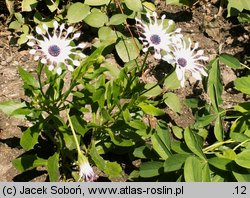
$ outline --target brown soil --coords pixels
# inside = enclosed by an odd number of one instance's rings
[[[165,5],[165,1],[158,1],[158,14],[165,14],[176,22],[178,27],[182,28],[184,34],[196,41],[200,42],[200,46],[205,49],[206,53],[212,60],[218,53],[218,51],[228,53],[234,55],[242,61],[244,57],[249,51],[249,33],[250,27],[241,25],[220,16],[215,17],[218,12],[218,7],[205,0],[198,3],[191,8]],[[5,22],[6,16],[1,15],[0,20],[0,102],[8,100],[20,100],[24,99],[24,94],[22,88],[22,84],[17,69],[18,65],[31,72],[35,70],[36,66],[29,54],[27,50],[20,49],[18,46],[10,45],[13,34],[6,28]],[[19,142],[23,128],[28,126],[27,122],[6,116],[4,113],[0,112],[0,181],[44,181],[46,177],[42,172],[32,172],[26,175],[21,175],[12,165],[11,161],[20,155],[24,152],[20,146]],[[221,69],[223,79],[223,83],[226,88],[223,93],[224,105],[225,109],[231,107],[239,102],[244,100],[243,95],[233,91],[232,83],[239,74],[226,66],[222,66]],[[200,82],[198,83],[191,78],[184,88],[178,90],[177,92],[183,102],[186,96],[193,95],[200,95],[207,100],[207,97],[203,90]],[[180,115],[168,110],[169,115],[175,123],[182,127],[186,127],[194,122],[191,111],[183,105],[182,114]]]

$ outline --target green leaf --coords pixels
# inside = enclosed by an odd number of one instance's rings
[[[160,86],[158,85],[156,84],[158,83],[149,83],[144,86],[145,90],[149,90],[143,94],[143,96],[150,97],[155,97],[161,94],[162,92],[162,90]]]
[[[84,3],[91,6],[97,6],[104,5],[105,3],[107,6],[110,1],[111,0],[85,0]]]
[[[232,165],[231,164],[232,172],[234,176],[238,182],[250,182],[250,173],[249,169],[247,169],[237,165],[238,164],[234,163]]]
[[[217,118],[217,115],[215,114],[211,114],[213,115],[209,115],[203,116],[198,118],[195,124],[196,129],[197,128],[201,128],[208,125]]]
[[[206,164],[202,167],[202,182],[211,182],[211,176],[209,167],[208,163],[204,163]]]
[[[147,147],[149,146],[141,146],[136,148],[135,149],[133,153],[133,156],[139,158],[144,159],[148,159],[153,157],[154,156],[155,156],[151,149]]]
[[[234,106],[234,109],[237,111],[244,113],[248,113],[248,112],[250,108],[250,102],[244,102],[240,103]]]
[[[109,134],[110,137],[112,142],[116,145],[119,146],[126,147],[130,147],[134,145],[135,143],[130,139],[126,139],[124,138],[120,135],[115,135],[113,131],[110,130],[112,129],[106,129]]]
[[[166,89],[168,90],[171,89],[169,90],[174,89],[172,90],[177,89],[180,87],[180,81],[178,80],[176,72],[173,72],[169,75],[168,75],[164,81],[165,90]]]
[[[178,113],[182,112],[181,111],[181,104],[178,96],[175,94],[171,92],[167,92],[169,93],[164,94],[163,99],[164,97],[164,103],[175,112]]]
[[[156,7],[153,3],[149,2],[144,2],[142,3],[144,8],[147,12],[151,12],[156,11]]]
[[[235,141],[240,142],[248,141],[249,139],[250,138],[246,135],[242,133],[236,132],[232,132],[231,130],[230,134],[230,138]]]
[[[74,115],[70,117],[74,128],[77,133],[81,134],[82,138],[84,136],[87,131],[87,127],[86,129],[87,124],[86,121],[84,121],[82,117],[78,115]]]
[[[139,54],[139,49],[140,51],[141,46],[136,38],[132,39],[133,38],[129,38],[127,39],[121,39],[115,46],[117,52],[119,56],[122,60],[124,62],[128,62],[132,60],[137,58]]]
[[[46,4],[50,11],[53,12],[57,9],[60,2],[60,0],[46,0]]]
[[[12,21],[9,25],[10,30],[11,29],[18,30],[20,27],[21,29],[22,24],[15,20],[16,21]]]
[[[250,76],[246,76],[246,77],[237,78],[234,82],[235,88],[243,93],[248,94],[246,95],[250,95]]]
[[[191,156],[187,158],[184,165],[184,177],[186,182],[201,182],[203,181],[202,174],[203,165],[201,164],[201,160],[198,158],[194,156]]]
[[[215,136],[218,141],[223,141],[224,136],[224,132],[222,122],[221,118],[222,119],[220,115],[218,115],[217,119],[215,121],[214,132]]]
[[[243,151],[236,156],[235,161],[239,166],[250,169],[250,150],[245,150]]]
[[[220,72],[219,63],[218,59],[214,59],[216,60],[213,60],[211,65],[212,67],[209,72],[207,88],[207,92],[209,96],[213,107],[215,111],[219,112],[219,105],[222,104],[222,97],[221,99],[222,91],[223,89],[221,76]]]
[[[230,128],[230,132],[232,133],[233,132],[241,133],[245,132],[248,128],[248,121],[249,123],[248,119],[249,120],[247,116],[241,116],[239,117],[235,120]]]
[[[127,7],[131,10],[136,11],[134,12],[139,12],[143,10],[143,8],[141,0],[124,0],[125,3]]]
[[[33,10],[36,6],[38,2],[37,0],[22,0],[22,2],[21,7],[22,11],[28,11],[28,12]]]
[[[34,145],[38,143],[38,138],[41,131],[41,129],[43,125],[43,123],[38,123],[34,125],[35,126],[30,127],[23,132],[20,142],[20,144],[24,149],[28,151],[29,150],[31,150],[34,146]]]
[[[105,171],[104,169],[105,174],[107,174],[110,179],[114,178],[118,178],[122,176],[122,167],[116,162],[109,162],[109,160],[106,164]]]
[[[99,28],[100,27],[104,26],[104,24],[108,22],[108,18],[106,14],[100,11],[93,11],[95,12],[91,12],[84,20],[87,24],[93,27]]]
[[[24,24],[24,22],[25,22],[23,17],[21,13],[16,13],[14,14],[17,20],[20,24]]]
[[[172,126],[171,128],[173,133],[178,139],[182,139],[183,137],[183,129],[177,126]]]
[[[109,25],[119,25],[125,22],[127,18],[127,15],[123,14],[116,14],[114,15],[110,18]]]
[[[116,42],[117,38],[116,32],[114,31],[109,27],[103,26],[105,27],[101,27],[98,31],[98,36],[102,43],[103,41],[108,43],[111,44]]]
[[[240,23],[250,23],[250,14],[246,13],[239,13],[238,17],[236,18],[238,19]]]
[[[153,148],[159,155],[163,160],[166,160],[171,154],[167,145],[167,142],[164,142],[164,139],[161,139],[156,133],[151,136],[151,140],[152,142]]]
[[[154,116],[160,116],[165,114],[164,110],[158,109],[160,108],[154,107],[152,104],[140,103],[138,105],[146,114]]]
[[[12,101],[3,101],[5,102],[1,102],[0,105],[0,110],[4,112],[5,114],[10,115],[17,110],[26,106],[24,102],[20,103],[22,102]],[[19,117],[18,115],[14,115],[14,117]]]
[[[40,158],[34,155],[27,155],[20,157],[12,161],[13,166],[19,171],[23,172],[24,171],[30,170],[39,166],[46,166],[47,164],[47,160]]]
[[[184,139],[189,149],[198,156],[203,159],[207,159],[206,158],[203,152],[202,151],[201,143],[202,143],[201,137],[194,132],[189,128],[186,128],[184,132]]]
[[[170,156],[169,157],[164,163],[164,172],[169,172],[176,171],[182,168],[183,165],[185,161],[189,155],[187,154],[172,154],[174,155]]]
[[[106,166],[106,162],[98,153],[94,144],[94,143],[93,141],[90,147],[89,152],[89,153],[91,157],[91,158],[94,162],[97,167],[103,171],[104,171]]]
[[[18,45],[21,45],[27,42],[28,41],[27,34],[21,34],[17,41]]]
[[[25,85],[31,86],[32,87],[36,89],[40,88],[39,87],[39,83],[38,80],[35,79],[30,73],[26,71],[21,67],[19,65],[18,70],[20,75]]]
[[[182,5],[186,5],[190,6],[198,0],[166,0],[166,3],[169,4],[177,5],[181,6]]]
[[[208,158],[208,163],[217,168],[221,170],[228,171],[230,170],[230,164],[232,161],[232,160],[224,158],[217,157],[213,157],[209,159]]]
[[[156,176],[158,176],[163,168],[163,162],[159,161],[152,161],[150,162],[146,162],[141,165],[139,173],[141,177],[148,178]]]
[[[69,23],[76,23],[81,21],[86,18],[89,14],[90,12],[90,8],[89,6],[79,2],[78,2],[76,3],[75,3],[71,5],[70,6],[67,11],[67,18]]]
[[[59,154],[57,153],[56,152],[53,156],[49,157],[47,162],[47,166],[50,182],[58,182],[59,180],[60,175],[59,172]]]
[[[221,62],[222,62],[226,65],[234,69],[239,69],[241,66],[240,61],[236,58],[229,54],[223,53],[221,54],[220,54],[219,58]]]
[[[234,0],[228,0],[228,7],[227,5],[228,15],[226,16],[230,17],[228,16],[233,16],[237,14],[239,14],[237,13],[243,11],[243,9],[250,10],[250,4],[249,0],[242,0],[238,1]],[[237,10],[239,11],[235,11],[235,9]]]

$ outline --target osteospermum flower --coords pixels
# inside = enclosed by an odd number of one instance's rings
[[[179,34],[181,30],[180,28],[177,29],[173,32],[168,32],[169,27],[174,23],[171,19],[168,22],[168,26],[164,28],[164,21],[166,16],[164,14],[161,18],[161,22],[159,23],[157,19],[157,15],[156,12],[151,13],[153,14],[147,13],[146,15],[149,20],[149,24],[144,23],[141,19],[136,18],[137,26],[139,29],[141,35],[143,36],[139,37],[139,38],[143,43],[144,47],[143,50],[144,52],[148,51],[149,48],[152,47],[154,48],[155,54],[154,53],[155,58],[160,59],[161,57],[161,50],[167,51],[167,52],[171,51],[171,47],[173,38],[178,37],[183,37],[181,36],[183,35]],[[153,17],[153,20],[150,18]]]
[[[84,42],[76,46],[72,46],[70,45],[73,40],[79,38],[80,33],[75,33],[71,39],[69,36],[73,31],[73,27],[65,28],[65,23],[59,26],[56,20],[53,25],[54,25],[54,29],[52,35],[49,33],[47,25],[45,24],[42,25],[46,33],[44,35],[40,27],[36,27],[36,32],[43,38],[41,39],[36,38],[33,36],[27,36],[31,40],[27,43],[30,47],[34,48],[30,50],[30,54],[35,55],[34,58],[36,61],[40,59],[42,63],[48,65],[49,70],[55,69],[59,76],[62,72],[62,65],[65,65],[69,71],[73,71],[75,66],[79,66],[80,64],[79,60],[74,60],[71,55],[77,55],[82,58],[86,56],[80,52],[76,52],[77,48],[83,49],[86,45]]]
[[[194,44],[194,46],[192,49],[192,42],[190,38],[186,41],[182,39],[180,39],[173,47],[172,53],[169,53],[165,55],[162,59],[168,62],[173,65],[176,65],[176,72],[177,76],[181,83],[181,86],[184,87],[185,79],[185,72],[187,71],[191,72],[192,76],[197,80],[201,80],[201,75],[206,76],[208,75],[204,69],[204,65],[201,64],[200,61],[207,61],[208,57],[204,56],[204,50],[198,50],[199,44],[198,42]]]
[[[82,153],[78,153],[78,162],[80,169],[79,174],[80,178],[79,181],[82,177],[85,181],[89,182],[92,182],[96,180],[98,177],[94,172],[88,161],[87,157],[85,157]]]

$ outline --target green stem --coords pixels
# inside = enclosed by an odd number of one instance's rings
[[[66,113],[69,123],[71,129],[74,139],[77,149],[78,153],[81,153],[81,151],[78,140],[77,141],[77,137],[72,123],[71,119],[69,115],[68,109],[66,109]]]
[[[234,147],[233,151],[234,151],[238,148],[245,144],[246,143],[250,141],[250,139],[248,139],[242,142],[238,145],[235,147]]]
[[[231,139],[221,142],[216,143],[203,149],[203,152],[206,153],[212,151],[221,146],[225,144],[231,143],[235,142]]]
[[[42,96],[46,99],[45,95],[43,91],[41,79],[41,75],[43,68],[44,65],[42,63],[38,63],[41,64],[41,68],[39,68],[38,73],[38,80],[40,89]]]
[[[242,63],[240,63],[241,65],[249,70],[250,70],[250,67]]]
[[[146,65],[146,61],[149,54],[149,49],[146,53],[145,57],[143,61],[140,73],[140,77],[144,71],[144,69]]]

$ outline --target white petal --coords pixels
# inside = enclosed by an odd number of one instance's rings
[[[71,33],[73,31],[73,27],[71,25],[67,30],[67,34]]]
[[[173,20],[169,20],[168,23],[168,25],[170,25],[174,24],[174,21]]]
[[[79,66],[80,64],[81,63],[77,60],[74,60],[73,63],[75,66]]]
[[[204,50],[198,50],[196,55],[200,56],[204,54]]]
[[[73,39],[79,38],[81,34],[80,32],[76,33],[75,33],[73,37]]]
[[[57,29],[58,27],[59,26],[57,21],[54,21],[53,23],[54,29]]]
[[[44,58],[42,58],[41,61],[42,62],[40,63],[47,64],[47,60]]]
[[[177,76],[178,80],[180,80],[180,82],[183,78],[184,80],[184,72],[178,67],[176,67],[176,71],[175,69]]]
[[[61,67],[57,67],[56,71],[59,76],[62,72],[62,71]]]
[[[156,59],[160,59],[161,57],[161,55],[159,53],[155,52],[154,56]]]
[[[179,82],[181,83],[181,87],[184,87],[185,85],[185,78],[184,78]]]
[[[70,71],[74,71],[74,69],[71,65],[67,65],[68,70]]]
[[[181,28],[177,28],[175,31],[176,33],[180,33],[181,32]]]
[[[33,55],[36,53],[36,50],[34,49],[32,49],[28,52]]]
[[[61,24],[60,29],[61,33],[65,28],[65,24]]]
[[[201,76],[199,72],[194,72],[193,70],[192,75],[196,80],[201,80]]]
[[[36,28],[36,32],[39,34],[42,34],[42,32],[41,28],[37,26]]]
[[[45,23],[42,25],[45,30],[48,31],[48,27]]]
[[[76,47],[79,48],[85,48],[86,47],[86,43],[81,43]]]
[[[199,43],[197,41],[194,46],[194,49],[197,49],[199,47]]]
[[[85,58],[86,56],[86,55],[82,53],[78,53],[77,56],[78,54],[81,58]]]
[[[38,61],[40,57],[39,56],[35,56],[34,59],[36,61]]]
[[[53,65],[49,65],[48,69],[51,71],[55,68],[54,67]]]
[[[35,39],[34,36],[29,35],[25,36],[29,39]]]
[[[35,43],[30,41],[30,42],[27,43],[28,46],[32,47],[36,44]]]

